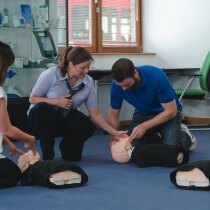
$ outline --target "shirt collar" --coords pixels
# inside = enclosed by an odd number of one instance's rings
[[[80,85],[82,83],[84,83],[86,85],[88,83],[86,78],[87,76],[86,74],[85,77],[82,79],[78,79],[75,86],[73,87],[76,87]],[[60,78],[60,81],[65,81],[66,78],[68,78],[67,73],[65,76]]]
[[[145,77],[141,70],[140,71],[140,67],[136,67],[136,69],[139,73],[141,78],[140,85],[137,89],[136,91],[140,91],[141,90],[145,87],[146,83]]]

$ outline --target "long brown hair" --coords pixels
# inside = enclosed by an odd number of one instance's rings
[[[74,66],[75,65],[82,63],[89,60],[93,61],[93,57],[92,56],[85,48],[77,46],[78,47],[74,47],[70,46],[66,48],[61,56],[59,65],[58,65],[60,69],[62,77],[63,75],[64,77],[66,73],[69,65],[69,62],[72,62]]]
[[[9,66],[10,66],[14,63],[15,57],[14,52],[13,54],[12,50],[9,45],[0,41],[0,84],[2,85],[3,81],[4,83],[6,73],[7,73]]]

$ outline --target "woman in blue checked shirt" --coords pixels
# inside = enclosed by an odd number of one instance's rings
[[[33,89],[29,100],[31,104],[28,114],[30,123],[36,134],[40,139],[40,143],[44,160],[49,159],[53,159],[55,155],[54,150],[55,137],[58,135],[63,137],[59,145],[61,153],[63,159],[75,161],[76,160],[81,160],[83,147],[86,140],[92,136],[96,128],[96,124],[113,136],[117,139],[127,134],[127,131],[118,131],[109,125],[99,110],[97,100],[96,90],[95,89],[93,79],[87,74],[93,59],[90,53],[84,47],[67,47],[61,57],[59,65],[51,67],[43,72],[38,79]],[[77,109],[83,104],[85,104],[90,116],[87,116]]]

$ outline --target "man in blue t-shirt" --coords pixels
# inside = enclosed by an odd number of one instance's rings
[[[136,68],[131,60],[124,58],[120,58],[113,64],[111,72],[113,76],[113,79],[111,87],[111,101],[108,120],[115,128],[119,128],[119,115],[123,101],[124,99],[135,108],[132,121],[130,135],[131,142],[135,139],[142,141],[144,135],[150,132],[155,132],[162,137],[161,138],[162,143],[181,146],[187,150],[193,150],[196,146],[196,140],[187,127],[183,123],[181,127],[181,117],[180,115],[182,107],[167,76],[162,69],[148,65],[137,67]]]

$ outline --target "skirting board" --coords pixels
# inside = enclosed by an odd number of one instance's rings
[[[203,118],[193,117],[189,117],[185,116],[184,119],[186,122],[186,124],[193,125],[210,125],[210,118]]]
[[[210,118],[204,118],[192,117],[184,116],[184,123],[188,124],[186,125],[199,126],[210,126]],[[131,120],[123,120],[125,121],[120,121],[120,126],[127,126],[131,124]]]
[[[121,127],[126,126],[127,126],[131,124],[131,120],[123,120],[125,121],[120,121],[120,126],[123,126]]]

